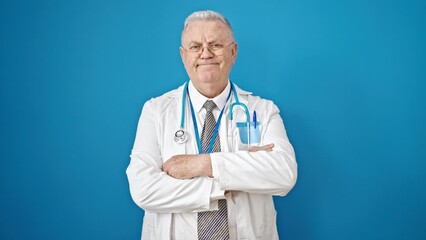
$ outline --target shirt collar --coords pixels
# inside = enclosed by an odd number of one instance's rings
[[[203,95],[196,89],[192,83],[192,81],[189,82],[188,87],[189,92],[193,106],[195,111],[199,113],[201,111],[204,104],[207,100],[212,100],[216,105],[219,109],[221,109],[225,106],[228,94],[229,94],[230,88],[230,84],[229,79],[227,85],[225,88],[219,95],[212,99],[208,98]]]

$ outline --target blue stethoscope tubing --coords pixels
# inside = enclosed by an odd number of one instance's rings
[[[187,134],[184,130],[185,115],[186,103],[187,95],[188,97],[192,119],[193,124],[199,153],[203,153],[201,145],[201,142],[196,119],[195,114],[189,93],[188,87],[189,81],[187,81],[184,86],[182,96],[182,111],[181,115],[180,128],[175,134],[175,141],[178,143],[185,143],[189,137],[185,136],[181,141],[176,140],[177,134],[180,132],[183,136]],[[235,98],[235,102],[231,104],[230,109],[229,119],[233,121],[233,109],[235,106],[239,106],[243,108],[246,114],[246,118],[248,122],[250,120],[249,111],[246,105],[240,102],[234,85],[231,81],[231,88],[226,100],[227,103],[230,98],[232,92]],[[218,131],[221,120],[226,104],[221,111],[218,119],[215,126],[209,146],[206,153],[211,153]]]

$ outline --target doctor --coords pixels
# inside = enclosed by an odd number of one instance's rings
[[[142,232],[142,240],[175,239],[181,240],[202,239],[278,239],[276,224],[276,213],[272,196],[285,196],[293,187],[297,178],[297,165],[293,149],[286,135],[285,128],[278,109],[273,102],[252,95],[240,89],[229,80],[229,75],[237,55],[237,47],[230,24],[221,14],[211,11],[193,12],[185,21],[182,33],[180,53],[190,81],[177,89],[146,102],[142,110],[127,172],[131,195],[135,203],[145,211]],[[235,123],[247,121],[247,114],[240,107],[233,108],[233,120],[230,120],[230,105],[237,100],[248,107],[248,114],[251,119],[255,110],[261,140],[253,145],[242,143],[240,135],[242,130]],[[185,133],[185,139],[177,139],[176,134],[180,136]]]

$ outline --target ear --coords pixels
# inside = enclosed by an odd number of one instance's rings
[[[184,63],[184,50],[181,46],[179,49],[181,58],[183,63]]]
[[[233,45],[233,46],[231,50],[233,61],[234,64],[237,56],[238,48],[238,44],[235,42]]]

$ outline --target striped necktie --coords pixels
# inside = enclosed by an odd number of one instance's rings
[[[227,204],[225,199],[219,199],[219,211],[210,211],[202,212],[198,213],[198,239],[203,240],[229,240],[228,218],[227,209]],[[204,125],[202,131],[201,137],[201,141],[203,153],[207,152],[213,133],[216,123],[216,121],[212,112],[216,105],[212,100],[207,100],[203,106],[207,110]],[[212,152],[221,152],[219,133],[216,137],[212,150]]]

